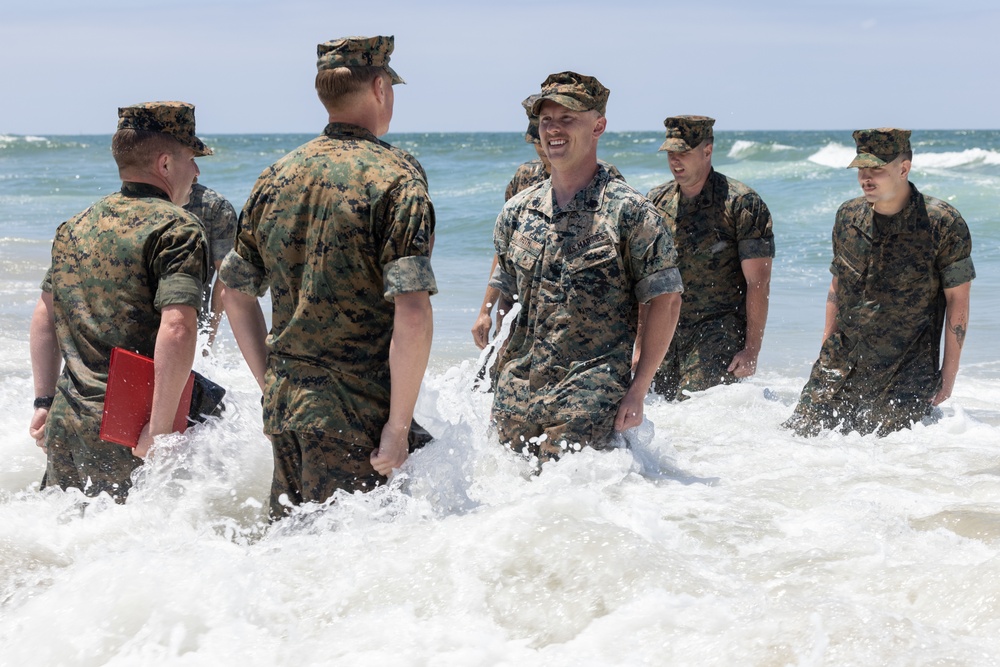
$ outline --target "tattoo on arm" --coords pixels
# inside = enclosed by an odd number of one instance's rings
[[[828,291],[827,300],[830,303],[836,304],[838,301],[836,291],[832,290],[832,289]]]
[[[949,328],[951,332],[955,335],[960,349],[963,347],[967,330],[967,326],[960,322],[952,327],[949,322]]]

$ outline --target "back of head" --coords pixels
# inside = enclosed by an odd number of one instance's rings
[[[405,82],[388,64],[394,48],[394,36],[376,36],[374,37],[350,37],[337,39],[322,43],[317,46],[317,71],[315,86],[320,100],[328,110],[337,108],[354,95],[362,90],[378,76],[384,75],[388,76],[392,85]]]
[[[112,154],[120,170],[148,167],[157,156],[165,152],[173,154],[183,147],[190,148],[196,156],[212,155],[213,151],[195,134],[194,106],[183,102],[170,101],[143,103],[119,108],[118,128],[112,140]]]

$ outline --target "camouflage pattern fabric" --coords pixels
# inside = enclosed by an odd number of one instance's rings
[[[380,67],[386,70],[392,78],[392,84],[402,84],[406,82],[389,66],[390,57],[394,49],[394,36],[377,36],[373,37],[351,37],[338,39],[319,44],[317,48],[317,71],[342,67]]]
[[[825,341],[793,415],[785,425],[807,436],[842,424],[848,430],[884,435],[905,427],[924,416],[940,382],[940,344],[945,312],[944,289],[956,287],[975,278],[969,229],[957,210],[945,202],[921,194],[911,184],[911,198],[904,210],[892,217],[877,215],[863,197],[848,201],[839,208],[833,232],[834,260],[830,270],[837,279],[838,330]]]
[[[685,152],[693,149],[705,141],[713,138],[713,127],[716,119],[704,116],[685,115],[668,117],[663,121],[666,129],[665,140],[658,150],[660,151]]]
[[[557,460],[565,454],[579,449],[582,444],[597,449],[605,449],[610,443],[609,435],[614,431],[615,411],[585,416],[571,415],[560,421],[538,424],[518,418],[508,413],[498,414],[495,422],[499,441],[510,446],[512,450],[530,457],[536,458],[539,464],[552,460]]]
[[[149,102],[119,108],[118,130],[129,129],[167,134],[194,151],[196,157],[213,155],[213,150],[205,145],[203,141],[195,135],[195,121],[194,106],[185,102],[168,101],[164,102]]]
[[[268,357],[264,397],[264,427],[269,435],[291,430],[315,439],[336,435],[337,439],[373,449],[388,417],[390,394],[389,347],[393,329],[394,297],[405,292],[437,292],[429,252],[435,221],[425,175],[415,159],[357,126],[330,123],[322,135],[289,154],[261,173],[241,214],[235,248],[225,259],[219,276],[229,288],[258,297],[271,287],[272,327],[267,339]]]
[[[735,353],[744,348],[746,332],[746,284],[741,265],[741,260],[775,257],[775,245],[770,212],[757,193],[742,183],[712,170],[701,192],[692,199],[683,198],[676,182],[672,181],[650,190],[648,197],[662,214],[665,225],[674,237],[679,267],[685,290],[676,333],[655,380],[655,391],[670,399],[684,399],[683,390],[698,391],[723,383],[735,382],[736,378],[727,369]]]
[[[579,111],[597,110],[600,114],[605,115],[607,102],[611,91],[605,87],[594,77],[580,74],[569,71],[549,75],[542,84],[541,92],[528,98],[531,102],[530,110],[526,108],[529,114],[537,117],[540,109],[545,100],[551,100],[570,110]]]
[[[274,470],[270,496],[269,515],[272,520],[277,520],[288,514],[291,509],[288,504],[297,505],[309,502],[323,503],[334,495],[337,490],[365,492],[372,490],[386,479],[373,468],[370,458],[371,446],[343,440],[335,435],[328,434],[324,437],[314,437],[293,431],[271,435],[274,463]],[[411,454],[431,440],[430,435],[414,422],[409,439],[409,450]],[[288,501],[283,504],[282,495]]]
[[[504,196],[505,202],[521,191],[547,180],[550,176],[546,170],[541,159],[534,159],[519,166],[506,188]]]
[[[160,321],[160,309],[170,305],[187,305],[200,309],[207,262],[207,239],[197,218],[170,202],[165,192],[151,185],[126,182],[119,193],[109,195],[58,228],[52,247],[52,263],[41,288],[52,294],[56,334],[65,364],[46,423],[46,440],[49,453],[46,482],[50,486],[85,488],[89,477],[91,486],[84,491],[92,496],[104,489],[122,501],[127,493],[130,473],[140,462],[127,447],[101,442],[98,438],[112,347],[122,347],[152,358]]]
[[[206,313],[210,312],[210,287],[214,278],[216,262],[221,262],[229,251],[233,248],[236,233],[237,217],[235,210],[231,203],[217,192],[199,183],[194,183],[188,203],[184,209],[196,215],[205,230],[208,240],[208,269],[201,312]]]
[[[535,159],[520,165],[505,190],[505,202],[521,191],[548,179],[550,175],[546,172],[542,159]],[[623,176],[615,166],[599,160],[598,162],[606,168],[613,179],[625,180]]]
[[[856,143],[857,155],[847,168],[872,168],[882,166],[891,162],[901,153],[911,151],[910,139],[911,131],[893,128],[879,128],[868,130],[857,130],[852,135]]]
[[[672,239],[654,208],[644,197],[600,166],[592,182],[564,208],[557,208],[549,179],[518,194],[507,203],[497,220],[494,239],[499,265],[490,284],[522,307],[500,361],[493,413],[498,423],[508,418],[539,426],[558,426],[578,417],[598,423],[613,416],[631,381],[630,368],[639,304],[665,293],[682,291]],[[599,446],[592,433],[562,432],[568,441]]]

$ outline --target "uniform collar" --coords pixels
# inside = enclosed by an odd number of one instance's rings
[[[138,182],[124,181],[121,188],[121,193],[125,196],[135,198],[150,198],[148,197],[158,198],[170,201],[170,197],[165,191],[158,187],[147,183]]]
[[[551,219],[554,214],[575,211],[585,211],[594,212],[600,210],[604,200],[605,188],[610,180],[610,176],[605,166],[599,163],[594,177],[586,187],[576,193],[572,200],[565,207],[559,208],[555,206],[551,183],[551,177],[544,182],[535,200],[536,205],[532,207]]]
[[[378,138],[368,129],[352,124],[334,122],[327,125],[324,129],[323,134],[328,137],[350,137],[377,142],[379,142]]]

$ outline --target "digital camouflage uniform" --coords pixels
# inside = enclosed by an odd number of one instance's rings
[[[235,249],[226,257],[220,275],[227,287],[260,297],[270,286],[272,305],[272,327],[267,340],[268,355],[263,405],[265,432],[273,436],[275,471],[271,500],[272,517],[285,513],[277,499],[287,493],[292,503],[327,500],[336,489],[369,490],[385,478],[376,473],[369,460],[389,415],[390,395],[389,348],[393,330],[394,296],[410,292],[437,292],[429,257],[435,219],[425,175],[414,158],[355,125],[329,124],[322,135],[284,157],[261,174],[241,214]]]
[[[99,440],[111,349],[118,346],[152,358],[160,324],[160,310],[169,305],[200,307],[202,287],[207,276],[207,239],[197,218],[171,202],[165,192],[152,185],[124,181],[121,191],[102,199],[58,228],[52,246],[52,262],[41,287],[52,295],[55,329],[64,364],[46,423],[47,467],[43,486],[78,487],[91,496],[106,492],[123,502],[131,486],[130,473],[143,462],[128,447]],[[194,122],[193,107],[179,103],[152,103],[121,108],[119,129],[141,129],[169,133],[194,149],[197,155],[212,154],[193,134]]]
[[[130,474],[141,462],[128,447],[101,441],[99,436],[111,349],[118,346],[152,358],[163,307],[173,305],[201,306],[201,288],[206,276],[207,242],[198,220],[170,201],[165,192],[151,185],[125,182],[120,193],[109,195],[58,228],[53,244],[51,267],[41,287],[52,294],[57,336],[65,364],[46,423],[46,439],[48,451],[46,485],[82,488],[91,496],[104,491],[123,500],[131,485]]]
[[[834,259],[830,269],[837,281],[837,330],[824,343],[792,417],[785,425],[806,436],[839,426],[865,434],[875,432],[880,436],[905,428],[926,415],[940,382],[939,358],[946,303],[943,290],[964,284],[975,278],[969,229],[957,210],[945,202],[919,193],[911,183],[911,198],[902,211],[890,217],[877,214],[863,197],[846,202],[838,210],[833,231]],[[859,140],[859,156],[851,166],[877,166],[891,161],[900,152],[899,146],[877,164],[863,151],[869,148]],[[905,132],[905,150],[909,150],[909,131]]]
[[[679,319],[672,343],[655,378],[655,390],[669,399],[685,399],[684,391],[700,391],[716,385],[736,382],[737,378],[727,369],[734,355],[744,348],[747,328],[746,299],[747,287],[741,264],[742,260],[774,257],[775,249],[771,217],[767,207],[754,190],[713,170],[700,194],[690,200],[681,196],[680,189],[674,181],[654,188],[648,195],[663,217],[665,224],[674,237],[679,267],[685,290]]]
[[[700,391],[716,385],[736,382],[737,378],[727,369],[734,356],[745,347],[747,326],[746,303],[747,287],[741,264],[742,260],[774,257],[775,250],[771,216],[766,206],[755,191],[743,184],[712,170],[701,192],[692,199],[684,198],[676,181],[670,181],[651,190],[648,195],[663,217],[665,224],[673,235],[685,291],[679,319],[673,340],[654,379],[654,390],[669,399],[686,399],[685,391]],[[659,150],[682,152],[690,150],[713,138],[714,119],[703,116],[672,116],[665,119],[666,138]]]
[[[612,432],[616,410],[631,381],[631,355],[636,333],[638,305],[664,293],[682,291],[672,240],[651,203],[621,180],[613,179],[602,165],[588,187],[578,193],[564,209],[556,207],[550,180],[518,193],[505,206],[496,223],[495,242],[499,265],[490,284],[522,306],[501,360],[493,409],[501,441],[545,459],[559,457],[561,440],[602,448]],[[544,431],[550,437],[543,443],[523,443]]]
[[[206,281],[201,312],[206,317],[211,314],[211,287],[214,276],[216,262],[221,262],[229,251],[233,248],[237,223],[237,215],[231,203],[217,192],[199,183],[194,183],[188,204],[183,208],[196,215],[205,229],[209,244],[208,277]]]

